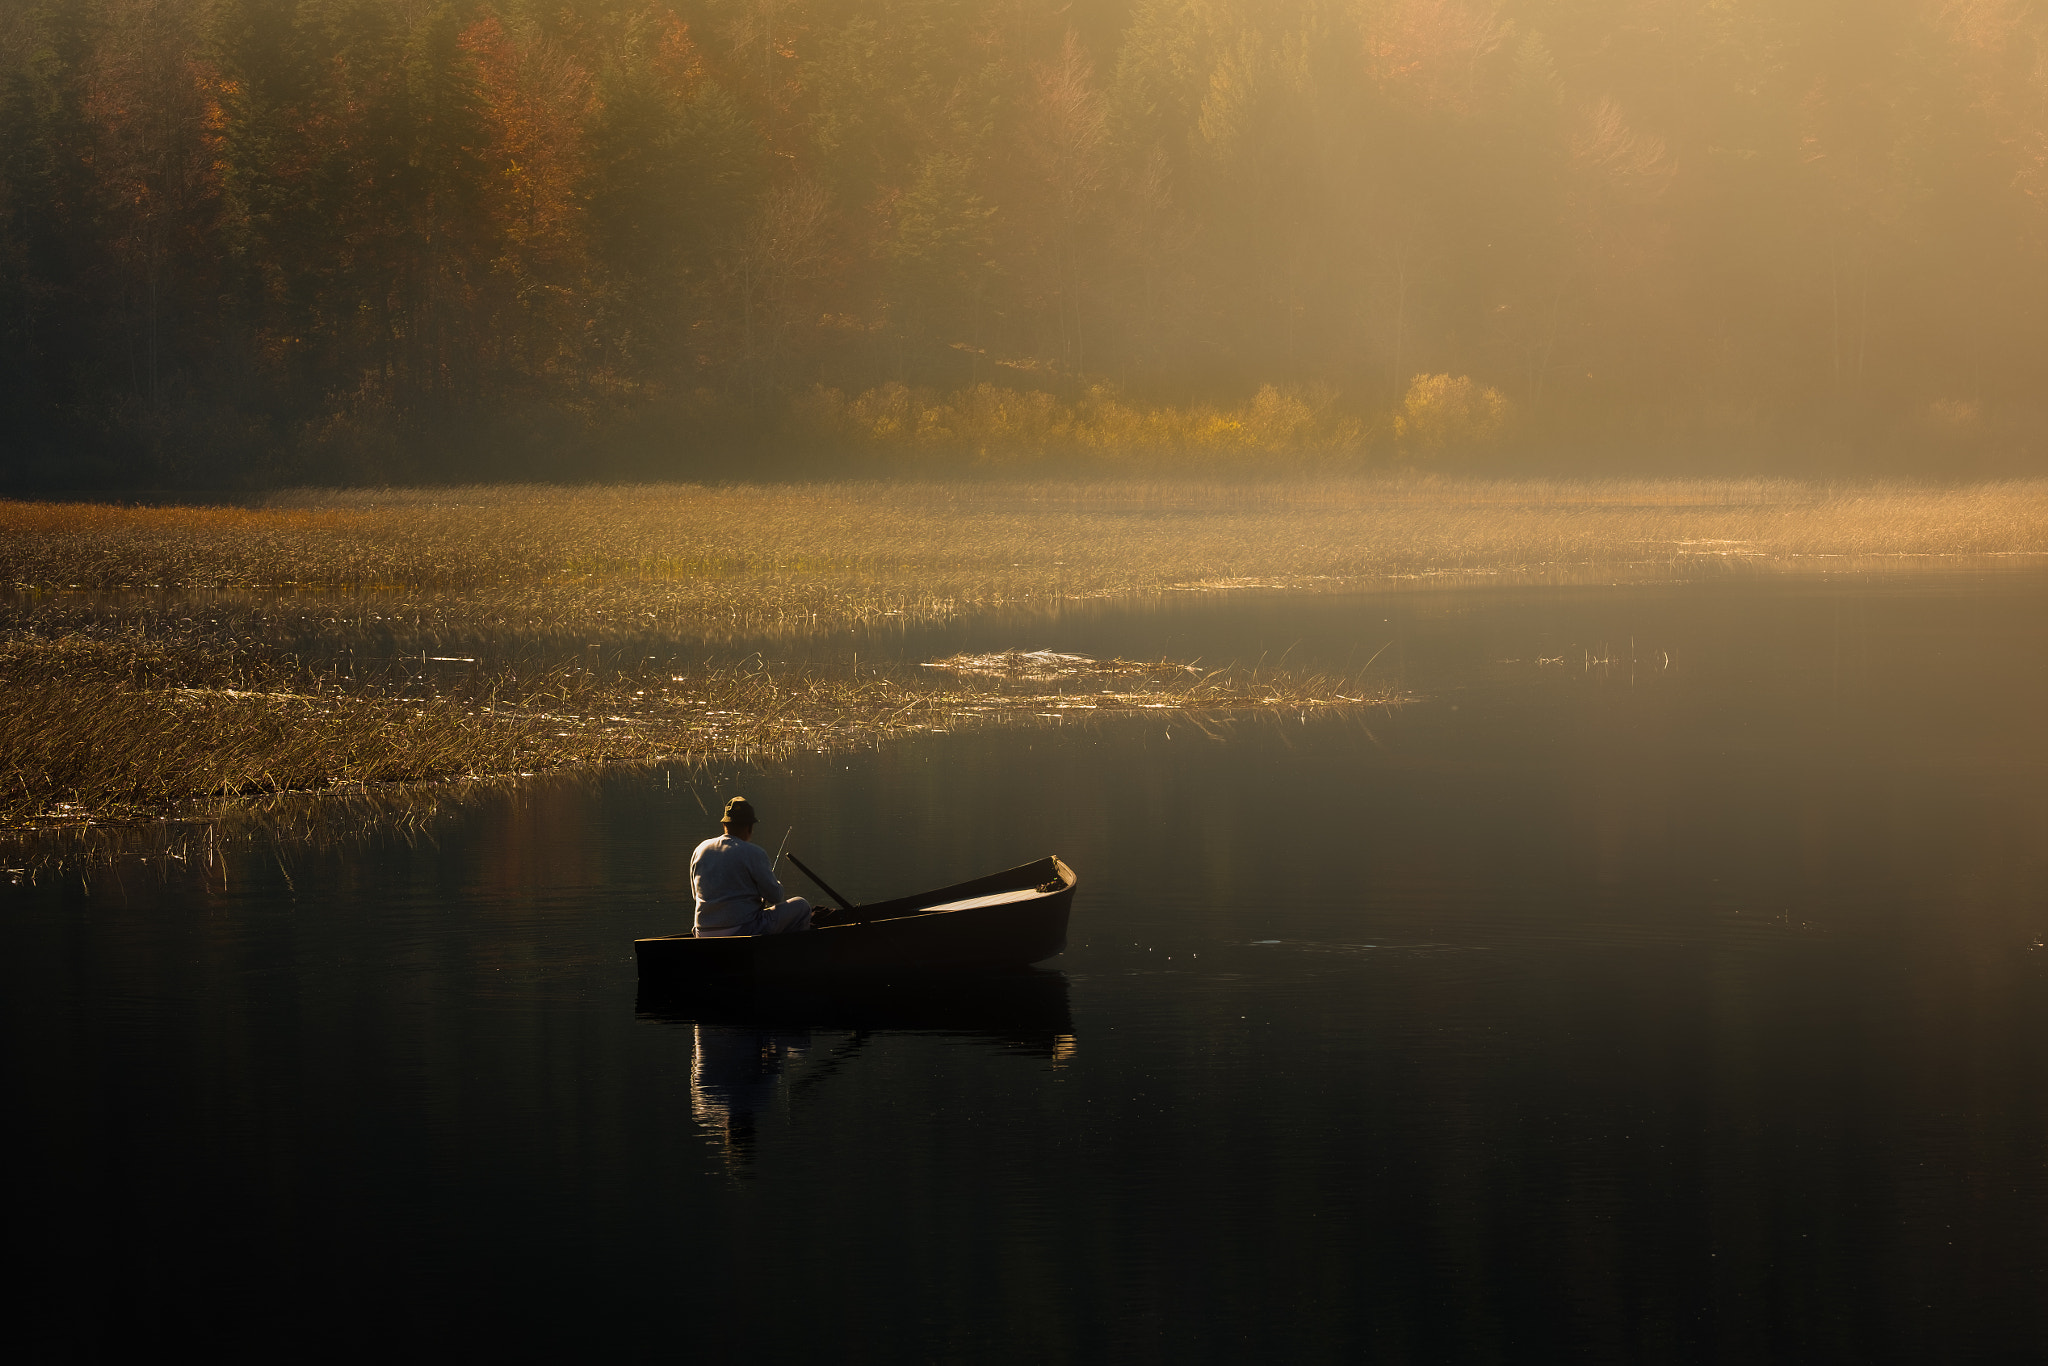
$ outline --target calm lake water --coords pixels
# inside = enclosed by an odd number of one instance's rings
[[[970,645],[1287,662],[1400,680],[1419,700],[1353,717],[1127,720],[922,740],[769,772],[621,774],[488,796],[415,843],[389,838],[342,853],[233,848],[225,887],[128,869],[91,886],[0,888],[0,999],[14,1274],[9,1355],[64,1359],[207,1341],[281,1357],[421,1354],[832,1361],[2034,1360],[2048,1348],[2048,575],[1187,598],[899,641],[912,658]],[[757,1003],[639,1000],[630,940],[686,925],[688,852],[733,789],[842,891],[876,899],[1059,852],[1081,873],[1068,953],[1018,980]]]

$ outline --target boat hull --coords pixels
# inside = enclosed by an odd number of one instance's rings
[[[809,931],[779,935],[706,938],[684,935],[637,940],[635,946],[640,980],[774,980],[867,977],[897,973],[935,973],[1024,966],[1051,958],[1065,949],[1069,916],[1077,877],[1055,856],[950,887],[836,913],[846,920]]]

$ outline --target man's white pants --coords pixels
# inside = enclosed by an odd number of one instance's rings
[[[809,929],[813,907],[803,897],[791,897],[784,901],[763,907],[746,921],[736,926],[697,928],[696,937],[724,937],[766,935]]]

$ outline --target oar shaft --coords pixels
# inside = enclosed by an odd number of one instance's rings
[[[829,897],[833,899],[841,909],[853,909],[854,903],[833,889],[823,879],[807,866],[793,853],[787,854],[792,864]]]

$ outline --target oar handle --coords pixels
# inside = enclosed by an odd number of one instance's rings
[[[852,910],[855,904],[829,886],[823,879],[807,866],[792,852],[786,855],[797,869],[843,909]]]

